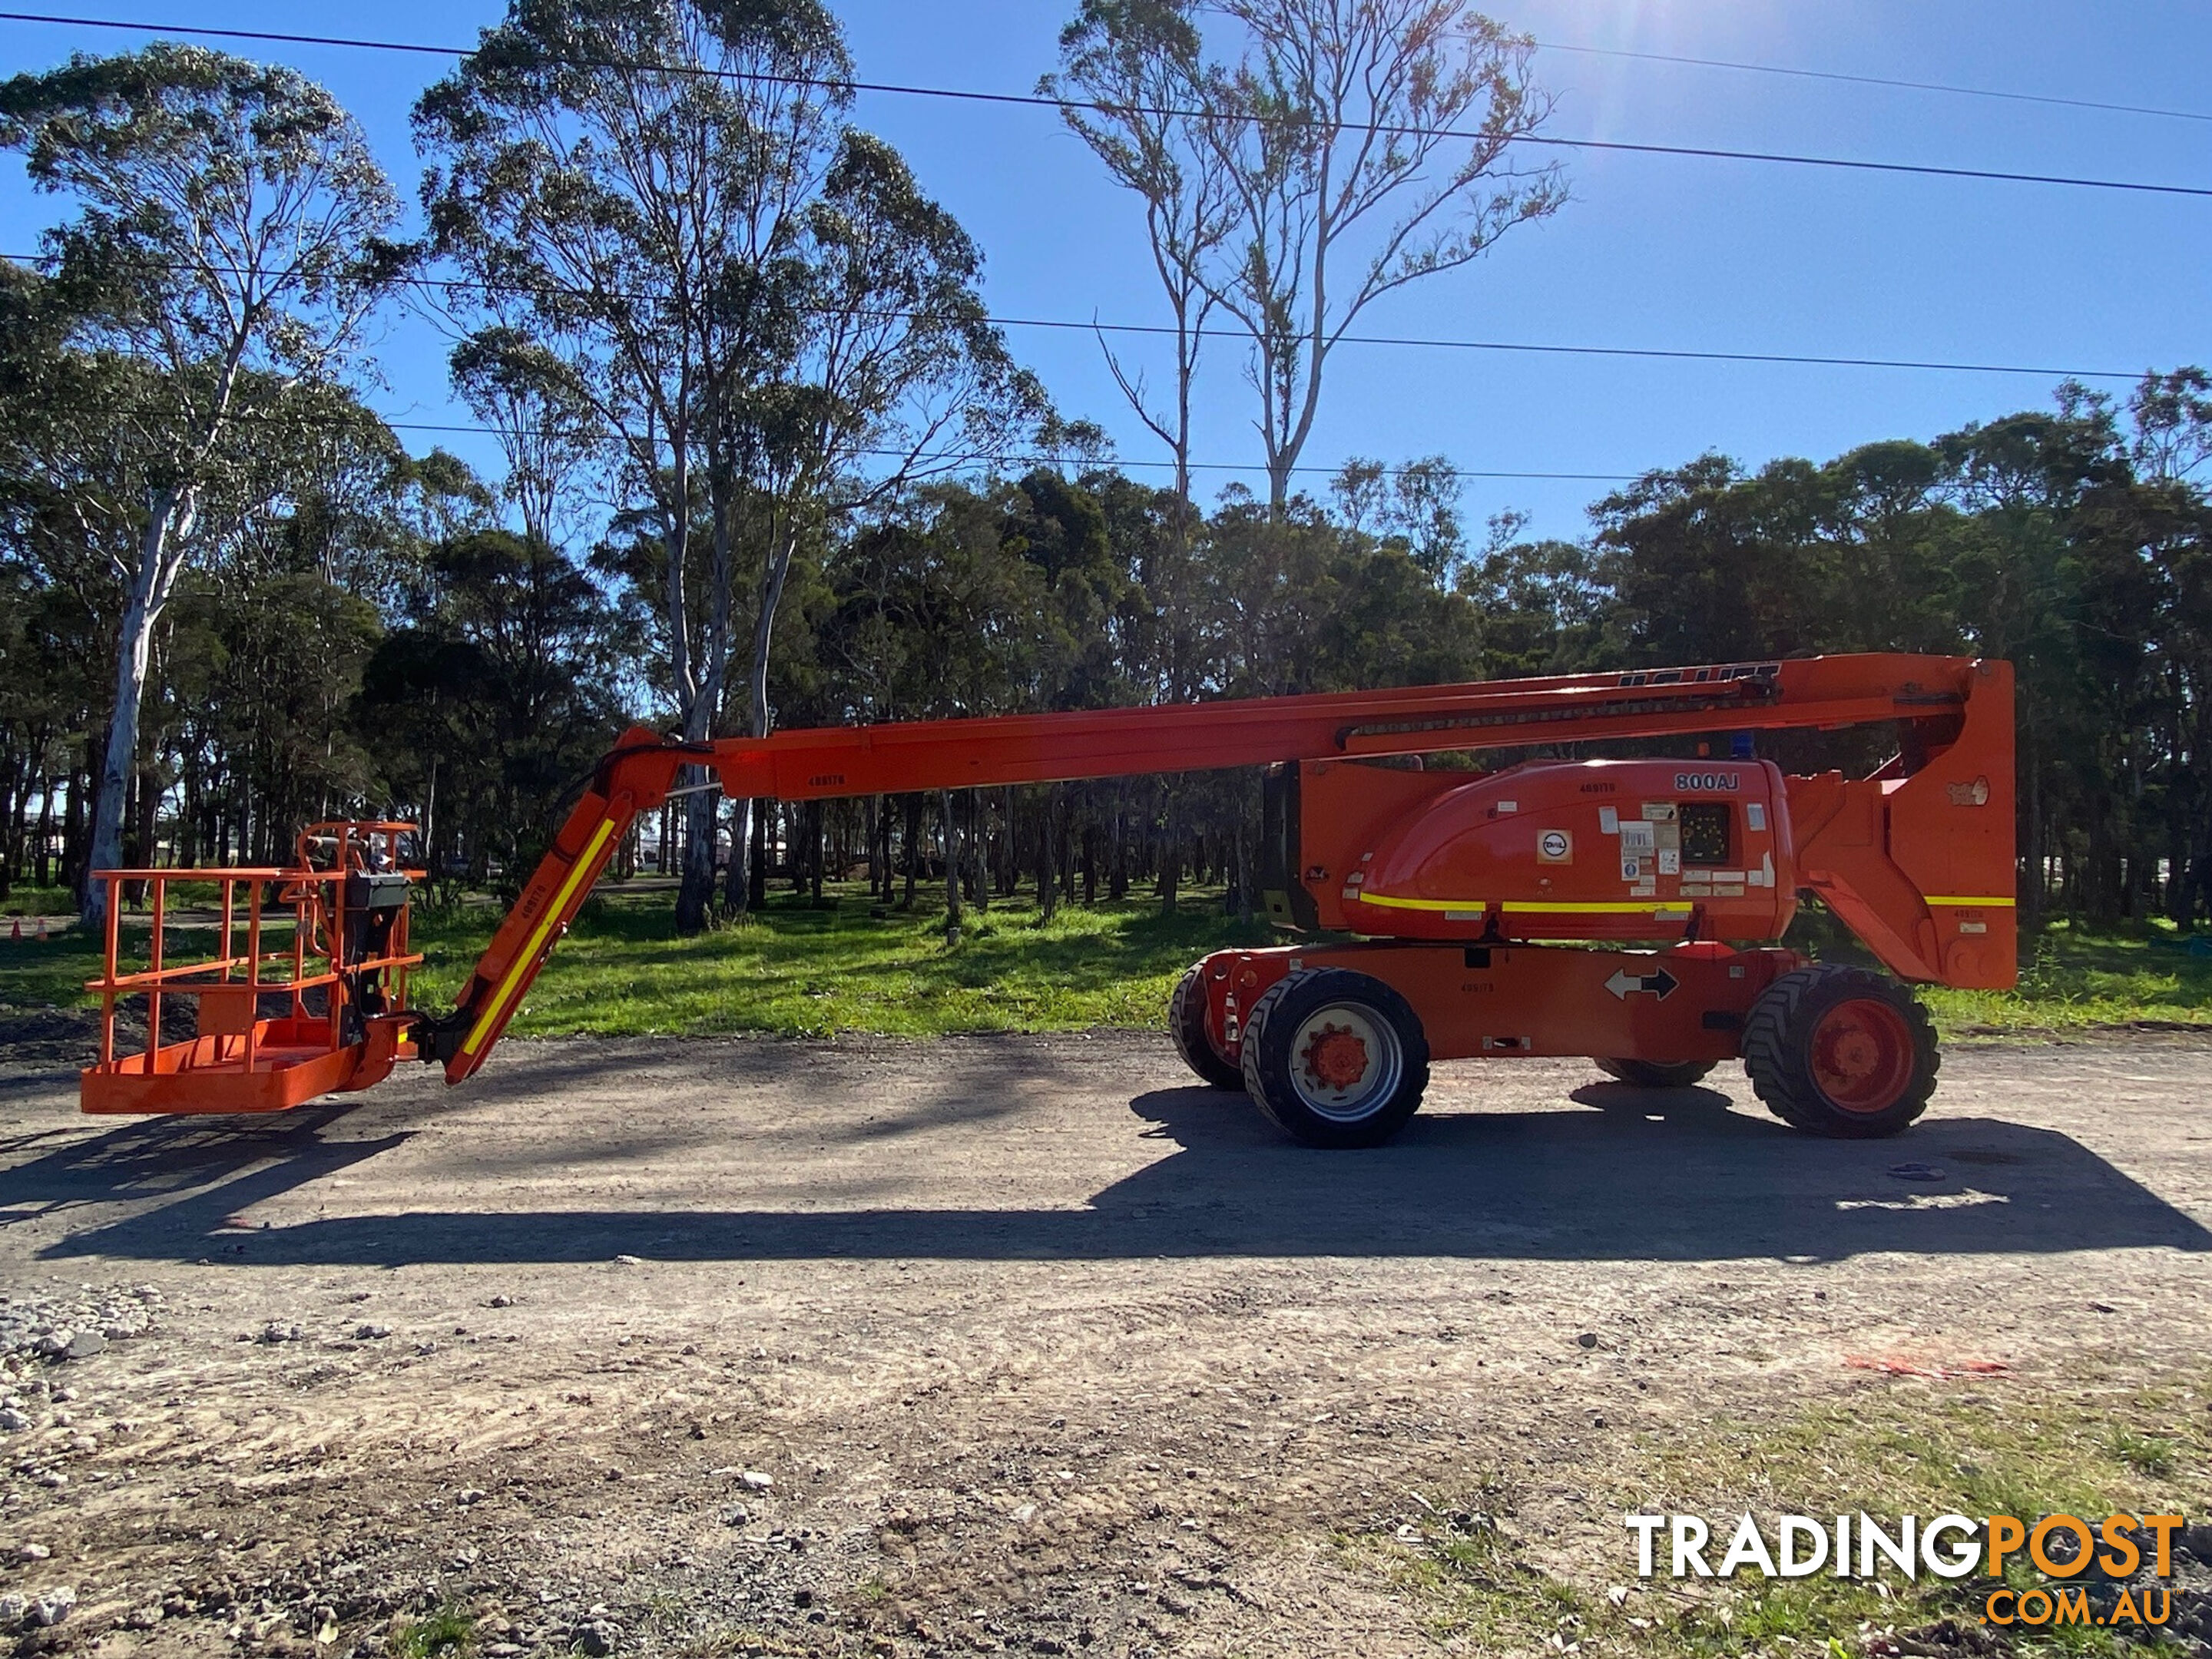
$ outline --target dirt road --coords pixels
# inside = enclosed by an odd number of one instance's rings
[[[1600,1590],[1629,1569],[1621,1511],[1647,1499],[1653,1447],[1832,1397],[1895,1405],[1969,1387],[1993,1394],[2205,1375],[2212,1213],[2212,1043],[2179,1038],[1951,1052],[1931,1115],[1900,1141],[1823,1143],[1772,1123],[1733,1071],[1704,1089],[1644,1095],[1566,1061],[1443,1067],[1425,1111],[1391,1148],[1333,1155],[1285,1145],[1241,1098],[1191,1086],[1161,1038],[1108,1035],[933,1042],[514,1043],[464,1091],[411,1075],[346,1107],[266,1123],[86,1121],[52,1068],[0,1072],[0,1347],[76,1339],[87,1358],[9,1359],[0,1540],[31,1650],[385,1652],[396,1612],[462,1608],[491,1659],[539,1651],[1434,1653],[1419,1587],[1362,1568],[1358,1540],[1492,1510],[1526,1567]],[[1998,1368],[1941,1382],[1867,1367]]]

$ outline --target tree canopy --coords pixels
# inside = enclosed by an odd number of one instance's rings
[[[1586,536],[1531,538],[1511,513],[1474,535],[1449,459],[1348,459],[1318,497],[1290,487],[1329,342],[1368,298],[1476,256],[1498,234],[1558,207],[1559,181],[1504,167],[1509,142],[1544,118],[1526,43],[1450,0],[1231,0],[1248,51],[1220,65],[1178,0],[1085,0],[1049,87],[1081,137],[1144,202],[1178,350],[1176,397],[1160,410],[1117,368],[1176,465],[1164,489],[1115,464],[1097,427],[1058,414],[988,319],[980,247],[891,147],[854,124],[843,37],[820,0],[520,0],[416,108],[426,238],[398,246],[398,204],[336,101],[295,72],[169,45],[0,84],[0,136],[65,210],[37,260],[0,264],[0,878],[82,890],[95,866],[278,858],[301,822],[354,813],[414,820],[439,884],[518,879],[575,780],[632,720],[696,738],[790,726],[1104,707],[1864,649],[2004,655],[2020,667],[2021,895],[2027,915],[2212,921],[2212,380],[2195,367],[2148,376],[2125,400],[2062,385],[2048,408],[1753,468],[1712,453],[1650,472],[1593,503]],[[1034,878],[1049,901],[1123,896],[1147,879],[1169,906],[1194,871],[1249,907],[1259,804],[1249,776],[1146,778],[720,813],[708,792],[687,796],[623,847],[621,867],[681,874],[671,921],[687,929],[744,909],[779,878],[808,887],[865,868],[881,902],[917,902],[925,872],[956,912]],[[497,474],[407,448],[363,399],[371,309],[404,276],[451,325],[453,386],[499,445]],[[1267,489],[1194,499],[1186,404],[1206,317],[1250,312]],[[1776,739],[1789,763],[1875,763],[1880,733]],[[1351,287],[1327,286],[1324,243],[1364,248]],[[1450,146],[1399,142],[1400,122],[1473,127]]]

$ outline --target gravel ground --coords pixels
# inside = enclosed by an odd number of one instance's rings
[[[2185,1037],[1953,1051],[1930,1117],[1891,1143],[1822,1143],[1776,1126],[1733,1071],[1698,1090],[1640,1094],[1569,1061],[1443,1067],[1425,1111],[1391,1148],[1330,1155],[1285,1145],[1240,1097],[1189,1086],[1162,1038],[1104,1034],[936,1042],[512,1043],[462,1091],[411,1073],[362,1098],[268,1122],[85,1120],[52,1065],[0,1066],[0,1609],[22,1651],[385,1653],[394,1613],[465,1603],[489,1659],[549,1652],[1432,1654],[1418,1609],[1331,1541],[1512,1481],[1514,1547],[1547,1571],[1621,1573],[1628,1449],[1809,1399],[1946,1387],[1866,1367],[2002,1365],[1974,1385],[2021,1395],[2090,1365],[2124,1381],[2205,1370],[2212,1043]]]

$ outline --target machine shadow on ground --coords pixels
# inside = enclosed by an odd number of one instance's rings
[[[1934,1116],[1898,1140],[1837,1142],[1797,1134],[1704,1088],[1656,1091],[1593,1083],[1550,1109],[1423,1114],[1391,1146],[1363,1152],[1317,1152],[1286,1143],[1240,1095],[1188,1087],[1144,1093],[1127,1103],[1162,1156],[1076,1207],[944,1208],[878,1206],[808,1211],[732,1208],[418,1210],[264,1226],[243,1218],[251,1208],[398,1150],[411,1137],[405,1105],[352,1114],[336,1105],[276,1122],[233,1127],[179,1118],[138,1123],[40,1149],[40,1135],[15,1143],[22,1160],[0,1173],[0,1217],[84,1211],[86,1224],[40,1252],[48,1261],[93,1257],[272,1265],[580,1262],[627,1256],[678,1261],[827,1259],[1072,1260],[1403,1255],[1493,1260],[1834,1260],[1871,1252],[2031,1254],[2128,1248],[2208,1249],[2212,1233],[2067,1134],[1980,1116]]]

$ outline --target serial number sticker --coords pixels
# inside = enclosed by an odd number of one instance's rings
[[[1641,816],[1644,820],[1654,823],[1674,822],[1676,817],[1676,803],[1670,801],[1642,803]]]

